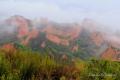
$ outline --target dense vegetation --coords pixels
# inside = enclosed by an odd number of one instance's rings
[[[87,61],[83,61],[79,59],[75,59],[68,64],[67,61],[61,59],[59,61],[48,55],[44,53],[41,53],[23,50],[8,51],[0,50],[0,80],[119,80],[120,78],[120,64],[119,62],[115,62],[103,60],[92,59]]]

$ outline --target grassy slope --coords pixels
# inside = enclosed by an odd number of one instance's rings
[[[87,61],[83,61],[79,59],[74,60],[74,62],[72,62],[69,64],[65,61],[56,60],[53,58],[47,55],[46,54],[42,55],[37,52],[34,52],[26,50],[20,50],[19,48],[19,50],[8,52],[1,50],[0,51],[0,79],[3,80],[71,80],[69,79],[74,80],[119,80],[120,78],[120,71],[119,73],[120,68],[120,64],[119,62],[115,62],[102,60],[92,59]]]

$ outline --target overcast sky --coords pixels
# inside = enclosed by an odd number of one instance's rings
[[[120,29],[120,0],[0,0],[0,20],[3,19],[5,19],[11,16],[15,15],[19,15],[24,16],[28,18],[35,19],[33,18],[45,17],[51,20],[53,20],[59,22],[79,22],[85,18],[93,19],[94,20],[101,23],[106,25],[109,26],[115,27],[116,29]]]

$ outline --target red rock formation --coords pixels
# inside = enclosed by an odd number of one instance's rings
[[[19,39],[20,39],[22,44],[27,45],[29,43],[30,39],[37,37],[39,32],[36,28],[33,27],[30,32],[29,28],[30,29],[29,22],[30,21],[21,16],[14,16],[12,17],[6,21],[8,23],[16,26],[18,31],[18,34],[16,34]],[[23,40],[23,38],[24,38],[24,39]]]
[[[103,54],[100,56],[104,59],[116,61],[120,61],[120,58],[117,56],[120,54],[120,50],[118,50],[112,47],[108,47],[110,48],[106,49],[105,53],[104,51]]]
[[[47,39],[57,44],[60,44],[61,41],[60,40],[58,37],[51,34],[47,34],[46,37]]]
[[[69,41],[64,39],[62,39],[57,36],[51,34],[47,34],[46,37],[47,39],[57,44],[66,45],[64,46],[69,46]]]
[[[18,36],[19,38],[23,37],[27,35],[29,31],[29,27],[28,20],[21,16],[14,16],[10,18],[9,21],[12,25],[14,25],[18,27]]]
[[[101,33],[97,32],[93,32],[91,35],[91,38],[94,43],[98,46],[100,46],[104,41],[103,35]]]
[[[56,27],[50,24],[51,25],[49,25],[45,28],[44,28],[43,32],[46,32],[46,38],[51,41],[57,44],[66,45],[64,46],[69,46],[70,43],[68,43],[72,40],[73,40],[78,37],[81,31],[81,28],[77,25],[73,25],[69,27],[65,26],[67,27],[60,26],[62,27]]]
[[[31,39],[38,37],[39,30],[38,30],[35,28],[34,28],[29,32],[28,33],[26,39],[24,39],[22,40],[22,44],[27,45]]]
[[[37,28],[32,28],[32,29],[28,34],[29,37],[32,38],[36,38],[38,36],[39,30],[35,29]]]
[[[79,36],[82,31],[82,27],[81,27],[78,25],[73,25],[73,26],[70,32],[69,33],[71,37],[72,41],[73,40]]]
[[[25,19],[19,18],[16,19],[18,26],[18,31],[19,29],[18,34],[19,32],[18,37],[20,38],[27,35],[29,31],[28,27],[29,29],[28,23]]]

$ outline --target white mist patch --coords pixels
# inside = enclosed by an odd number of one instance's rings
[[[14,34],[16,27],[16,26],[9,25],[5,24],[0,24],[0,35],[4,35],[5,34],[3,33]]]

